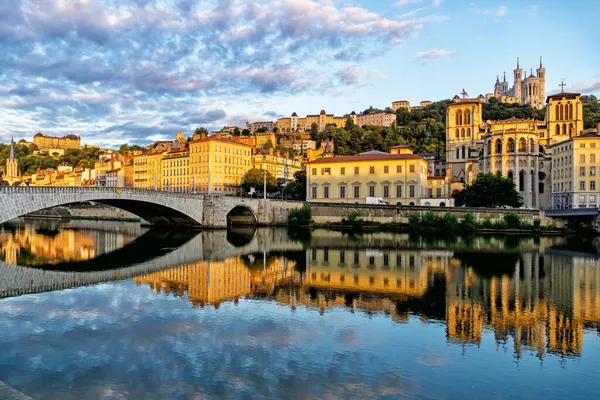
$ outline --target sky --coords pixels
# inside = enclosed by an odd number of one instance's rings
[[[564,90],[600,95],[600,55],[594,33],[600,11],[600,1],[518,0],[245,0],[0,0],[0,142],[8,142],[11,138],[31,140],[38,131],[51,135],[77,134],[83,143],[114,147],[123,143],[144,144],[174,138],[176,132],[192,133],[200,125],[212,130],[231,125],[243,126],[246,121],[271,120],[297,112],[300,116],[319,113],[321,109],[339,115],[372,107],[385,108],[396,100],[409,100],[413,105],[422,100],[450,99],[464,89],[472,96],[492,92],[496,76],[506,72],[511,85],[517,56],[523,69],[537,68],[541,55],[546,72],[546,94],[556,93],[562,80],[567,84]]]

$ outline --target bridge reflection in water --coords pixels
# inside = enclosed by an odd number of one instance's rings
[[[398,323],[405,323],[414,315],[426,323],[445,323],[448,342],[464,345],[480,345],[486,329],[492,330],[498,345],[512,339],[514,353],[518,358],[525,352],[533,352],[542,360],[549,352],[567,356],[581,354],[584,328],[600,330],[600,261],[597,254],[564,252],[565,238],[501,238],[497,237],[455,238],[412,237],[406,234],[377,233],[353,236],[335,232],[317,231],[305,236],[294,234],[295,240],[283,229],[251,230],[200,232],[189,237],[175,233],[148,232],[121,249],[101,255],[94,260],[52,264],[35,268],[1,265],[2,296],[7,296],[131,277],[140,286],[149,286],[154,292],[177,296],[197,307],[218,306],[227,300],[237,302],[240,297],[270,299],[295,309],[300,306],[317,309],[324,314],[336,307],[350,308],[357,312],[385,314]],[[142,250],[151,260],[131,258]],[[106,270],[111,265],[117,269]]]

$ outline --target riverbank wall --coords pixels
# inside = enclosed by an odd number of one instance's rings
[[[97,220],[124,221],[139,222],[143,223],[145,222],[136,215],[121,209],[107,205],[99,204],[90,205],[84,204],[76,204],[78,205],[60,206],[41,210],[25,215],[24,218],[66,219]]]

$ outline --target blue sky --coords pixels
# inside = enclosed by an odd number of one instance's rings
[[[492,91],[496,75],[506,71],[512,85],[512,71],[519,56],[522,69],[536,68],[542,55],[547,72],[547,94],[559,90],[558,85],[564,78],[568,90],[600,94],[600,60],[594,34],[600,1],[584,0],[568,3],[558,0],[533,1],[383,0],[52,0],[0,0],[0,141],[7,142],[11,135],[30,140],[37,131],[58,135],[70,133],[81,135],[85,143],[115,146],[124,142],[145,144],[158,139],[172,138],[177,131],[192,132],[198,125],[213,129],[228,125],[291,115],[294,111],[301,115],[318,112],[322,109],[338,114],[391,105],[392,100],[435,100],[450,98],[464,89],[472,96]]]

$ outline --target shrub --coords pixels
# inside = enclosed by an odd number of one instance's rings
[[[538,230],[540,230],[541,226],[541,220],[537,218],[533,220],[533,229]]]
[[[309,225],[312,221],[312,210],[309,205],[304,205],[299,208],[294,208],[290,210],[288,217],[288,223],[291,225]]]
[[[459,223],[458,219],[456,215],[451,213],[446,213],[443,218],[442,220],[443,226],[444,229],[448,231],[453,231],[457,229],[459,225]]]
[[[421,221],[421,218],[419,214],[415,213],[412,213],[408,215],[408,221],[409,227],[413,229],[417,229],[420,225]]]
[[[421,226],[424,228],[429,229],[434,228],[439,226],[439,220],[437,216],[434,212],[430,211],[429,211],[424,214],[424,215],[421,220]]]
[[[503,219],[498,219],[492,223],[492,227],[495,229],[503,230],[508,228],[508,226],[505,220]]]
[[[363,225],[364,221],[360,216],[359,212],[357,211],[351,211],[346,214],[345,218],[342,219],[342,223],[351,225],[354,227],[358,227],[362,225]]]
[[[489,229],[494,228],[494,224],[489,216],[487,218],[486,216],[482,222],[481,220],[481,227],[485,229]]]
[[[521,220],[519,216],[515,213],[510,212],[504,215],[503,219],[507,226],[507,227],[512,229],[519,228],[521,225]]]
[[[468,231],[472,231],[476,229],[477,229],[478,225],[477,221],[475,217],[472,213],[466,213],[463,218],[461,222],[461,226],[464,230]]]

